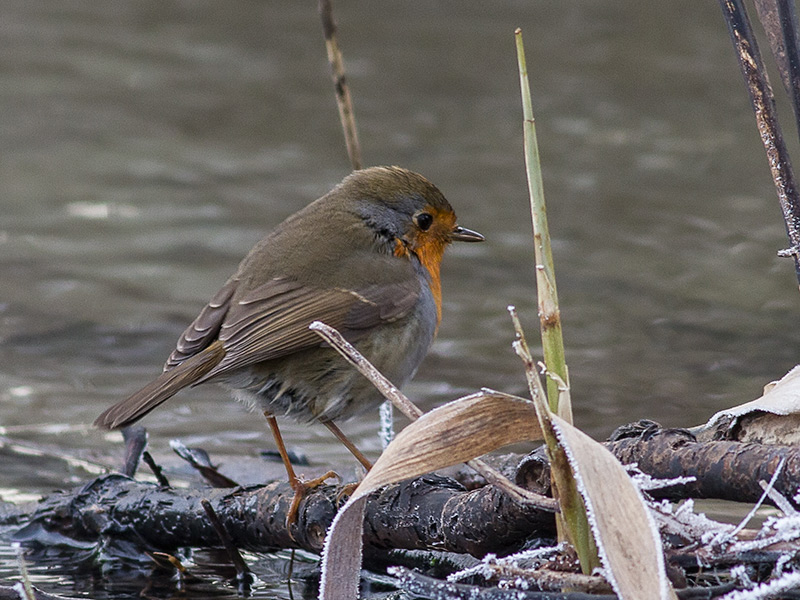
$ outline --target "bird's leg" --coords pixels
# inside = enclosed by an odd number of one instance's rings
[[[330,471],[319,477],[309,481],[304,481],[298,478],[291,463],[281,434],[275,416],[266,411],[264,413],[269,425],[276,443],[277,448],[286,469],[290,485],[295,493],[287,515],[287,530],[297,521],[299,505],[306,492],[317,487],[332,477],[339,478],[338,474],[333,471]]]
[[[372,464],[355,445],[351,442],[334,422],[326,419],[321,421],[333,434],[351,453],[361,464],[367,471],[371,470]]]
[[[355,445],[354,443],[350,441],[336,424],[330,420],[320,420],[333,434],[351,453],[367,471],[371,470],[372,464]],[[350,496],[358,486],[360,482],[345,484],[337,495],[337,498],[340,502],[344,496]]]

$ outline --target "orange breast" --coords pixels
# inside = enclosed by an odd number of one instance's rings
[[[416,253],[421,263],[426,269],[430,275],[431,289],[436,305],[437,315],[437,330],[441,320],[442,306],[442,297],[440,271],[440,267],[446,244],[435,238],[432,237],[425,240],[424,243],[416,248]]]
[[[433,297],[436,305],[437,317],[437,331],[441,318],[441,290],[440,265],[444,250],[445,244],[441,244],[433,243],[433,240],[427,239],[423,244],[415,248],[414,253],[418,258],[423,267],[427,270],[430,276],[430,284]],[[402,240],[397,239],[395,244],[394,255],[398,257],[403,257],[410,258],[410,253],[408,248]]]
[[[434,216],[433,224],[427,231],[415,230],[405,240],[397,239],[394,251],[395,256],[402,257],[410,257],[410,253],[416,255],[422,265],[427,271],[430,276],[430,285],[436,308],[437,317],[436,330],[441,322],[442,306],[442,296],[440,272],[440,266],[446,248],[450,241],[451,235],[456,222],[455,214],[451,211],[441,210],[427,205],[424,209]]]

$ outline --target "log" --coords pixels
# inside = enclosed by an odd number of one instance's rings
[[[758,481],[769,482],[780,461],[785,461],[774,486],[775,490],[797,507],[794,497],[800,483],[800,446],[768,445],[716,439],[714,432],[705,432],[703,440],[699,440],[687,429],[663,429],[651,420],[620,428],[605,445],[623,464],[636,466],[644,473],[658,479],[673,479],[681,477],[694,477],[696,481],[652,491],[651,495],[657,499],[681,500],[689,498],[702,499],[717,499],[749,503],[756,503],[764,492]],[[535,452],[522,459],[514,476],[517,484],[529,488],[534,485],[542,494],[541,487],[549,478],[549,466],[541,453]],[[465,474],[466,478],[474,484],[474,476]]]
[[[766,445],[723,440],[699,441],[689,431],[682,429],[660,429],[652,427],[635,436],[605,443],[607,448],[624,464],[636,464],[641,471],[657,478],[695,477],[695,482],[660,490],[655,496],[674,500],[688,498],[711,498],[750,503],[756,502],[764,492],[758,481],[769,481],[781,461],[786,460],[773,488],[797,506],[793,499],[800,482],[800,447],[784,445]]]
[[[137,481],[119,473],[101,476],[78,489],[45,497],[29,514],[0,515],[0,524],[23,523],[16,536],[19,541],[35,540],[41,532],[55,532],[80,542],[93,542],[105,536],[139,543],[146,549],[168,551],[183,547],[216,547],[222,544],[200,501],[208,500],[235,546],[257,552],[281,548],[297,548],[318,553],[339,505],[341,488],[324,484],[308,493],[301,504],[298,519],[289,531],[285,519],[294,493],[285,482],[225,489],[175,489]],[[383,488],[369,497],[364,526],[365,546],[377,549],[432,549],[483,556],[488,553],[507,554],[534,538],[548,539],[554,535],[553,515],[513,501],[492,485],[484,485],[470,473],[469,490],[451,478],[429,475]],[[768,481],[781,459],[786,461],[774,487],[791,501],[800,481],[800,448],[789,446],[769,446],[724,440],[699,441],[687,430],[663,429],[648,423],[628,430],[605,444],[623,463],[636,463],[639,469],[657,479],[696,476],[695,482],[654,491],[656,498],[714,498],[754,503],[763,494],[759,481]],[[522,486],[540,493],[547,492],[548,465],[538,452],[526,456],[510,455],[494,460]]]
[[[210,503],[230,538],[237,547],[259,552],[283,548],[297,548],[319,553],[327,530],[336,512],[339,487],[322,485],[308,493],[301,504],[297,520],[289,530],[286,526],[286,517],[294,492],[287,483],[280,482],[232,489],[173,489],[137,481],[120,473],[102,476],[73,491],[55,494],[43,500],[15,536],[20,541],[35,541],[41,532],[57,533],[83,543],[110,536],[122,541],[136,542],[148,549],[168,552],[181,547],[217,547],[221,542],[201,503],[204,499]],[[364,527],[365,545],[374,548],[437,549],[480,556],[517,549],[532,536],[551,537],[555,534],[553,515],[516,504],[492,485],[468,491],[452,479],[430,475],[384,488],[369,498]]]

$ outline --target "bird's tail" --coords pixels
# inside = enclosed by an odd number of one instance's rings
[[[217,341],[204,350],[165,372],[137,392],[107,409],[94,420],[95,426],[105,429],[116,429],[130,425],[144,416],[181,390],[197,381],[212,370],[224,358],[225,352],[221,342]]]

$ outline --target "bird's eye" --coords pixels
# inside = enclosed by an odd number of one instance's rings
[[[426,212],[422,212],[414,216],[414,220],[418,227],[423,231],[427,231],[431,226],[433,222],[433,216]]]

